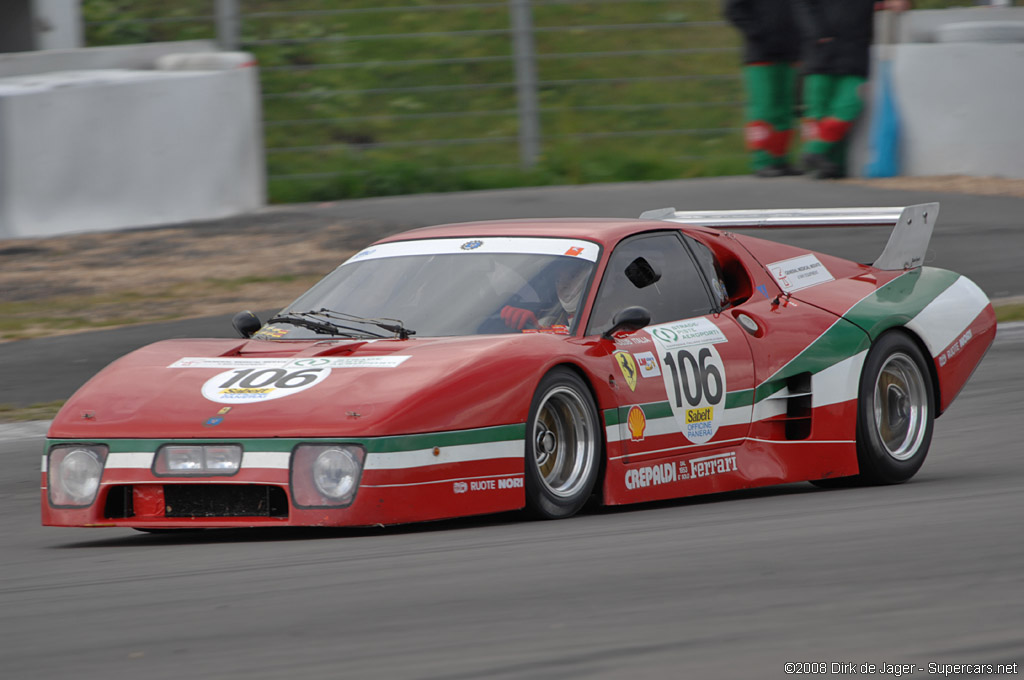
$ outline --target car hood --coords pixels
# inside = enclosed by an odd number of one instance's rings
[[[78,390],[55,418],[48,433],[51,438],[206,438],[347,436],[366,437],[462,429],[525,422],[535,386],[547,368],[573,355],[570,338],[541,334],[370,341],[169,340],[146,346],[112,363]]]

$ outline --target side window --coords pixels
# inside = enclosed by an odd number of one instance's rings
[[[660,232],[631,238],[619,244],[611,256],[600,286],[586,334],[598,334],[610,327],[614,314],[628,306],[643,306],[650,311],[652,324],[704,315],[718,309],[710,298],[705,284],[690,254],[676,232]]]
[[[729,297],[721,267],[710,248],[698,241],[684,235],[683,237],[689,245],[700,269],[712,290],[712,295],[720,310],[728,305]]]

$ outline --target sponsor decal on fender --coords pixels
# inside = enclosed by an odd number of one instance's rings
[[[689,462],[689,478],[693,479],[711,476],[721,473],[738,471],[735,451],[726,453],[691,459]]]
[[[726,336],[713,322],[703,316],[693,319],[654,326],[645,329],[652,337],[659,348],[672,349],[693,345],[714,344],[727,342]]]
[[[694,458],[689,461],[680,461],[676,463],[663,463],[645,466],[627,470],[624,479],[626,487],[630,490],[713,476],[721,473],[738,471],[738,467],[735,452],[724,453]]]
[[[625,380],[631,391],[635,391],[639,370],[632,354],[622,350],[614,351],[614,358]]]
[[[472,480],[468,482],[462,481],[453,482],[453,493],[458,494],[470,492],[501,490],[509,489],[524,488],[524,477],[501,477],[503,478],[491,479]]]
[[[630,409],[627,416],[627,426],[629,430],[631,441],[636,442],[644,441],[644,435],[646,427],[646,417],[642,408],[637,405],[633,405]]]
[[[687,424],[712,422],[714,419],[714,407],[710,406],[704,408],[688,409],[686,412],[686,420]]]
[[[680,432],[693,444],[707,443],[714,437],[725,417],[724,403],[727,392],[726,366],[714,344],[727,341],[721,330],[709,320],[702,318],[653,328],[650,332],[657,349],[668,401]],[[703,338],[711,344],[696,344],[697,338]]]
[[[769,264],[768,270],[784,292],[792,292],[834,280],[834,278],[825,266],[812,254],[808,254]]]
[[[969,327],[966,332],[959,338],[952,343],[950,347],[937,357],[940,367],[944,367],[946,363],[960,352],[972,338],[974,334]]]
[[[625,474],[625,482],[626,488],[631,490],[675,482],[678,478],[676,464],[671,462],[641,467],[627,470]]]
[[[652,352],[641,352],[634,355],[640,371],[641,376],[646,378],[657,377],[661,375],[660,367],[657,360]]]

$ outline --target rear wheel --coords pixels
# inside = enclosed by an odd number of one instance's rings
[[[598,414],[589,390],[583,380],[569,369],[556,368],[542,379],[531,404],[526,433],[525,488],[527,508],[537,516],[550,519],[569,517],[581,509],[593,491],[599,471],[599,455],[602,449]]]
[[[864,482],[878,484],[893,484],[909,480],[922,465],[929,449],[933,430],[935,405],[931,376],[921,349],[903,332],[891,332],[881,336],[869,353],[862,372],[858,402],[857,447],[860,477]]]

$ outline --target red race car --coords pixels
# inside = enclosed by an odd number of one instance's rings
[[[906,481],[919,469],[929,448],[934,424],[964,385],[994,340],[994,310],[979,287],[958,273],[921,266],[939,205],[900,208],[683,212],[667,209],[628,219],[516,220],[437,226],[388,237],[357,253],[264,325],[247,312],[234,319],[242,339],[167,340],[139,349],[108,366],[72,396],[51,425],[42,465],[42,519],[44,525],[132,527],[142,529],[301,525],[357,526],[413,522],[526,508],[545,519],[571,516],[591,498],[606,504],[624,504],[800,481],[829,485],[848,478],[881,485]],[[888,246],[871,266],[718,228],[881,225],[894,227]]]

